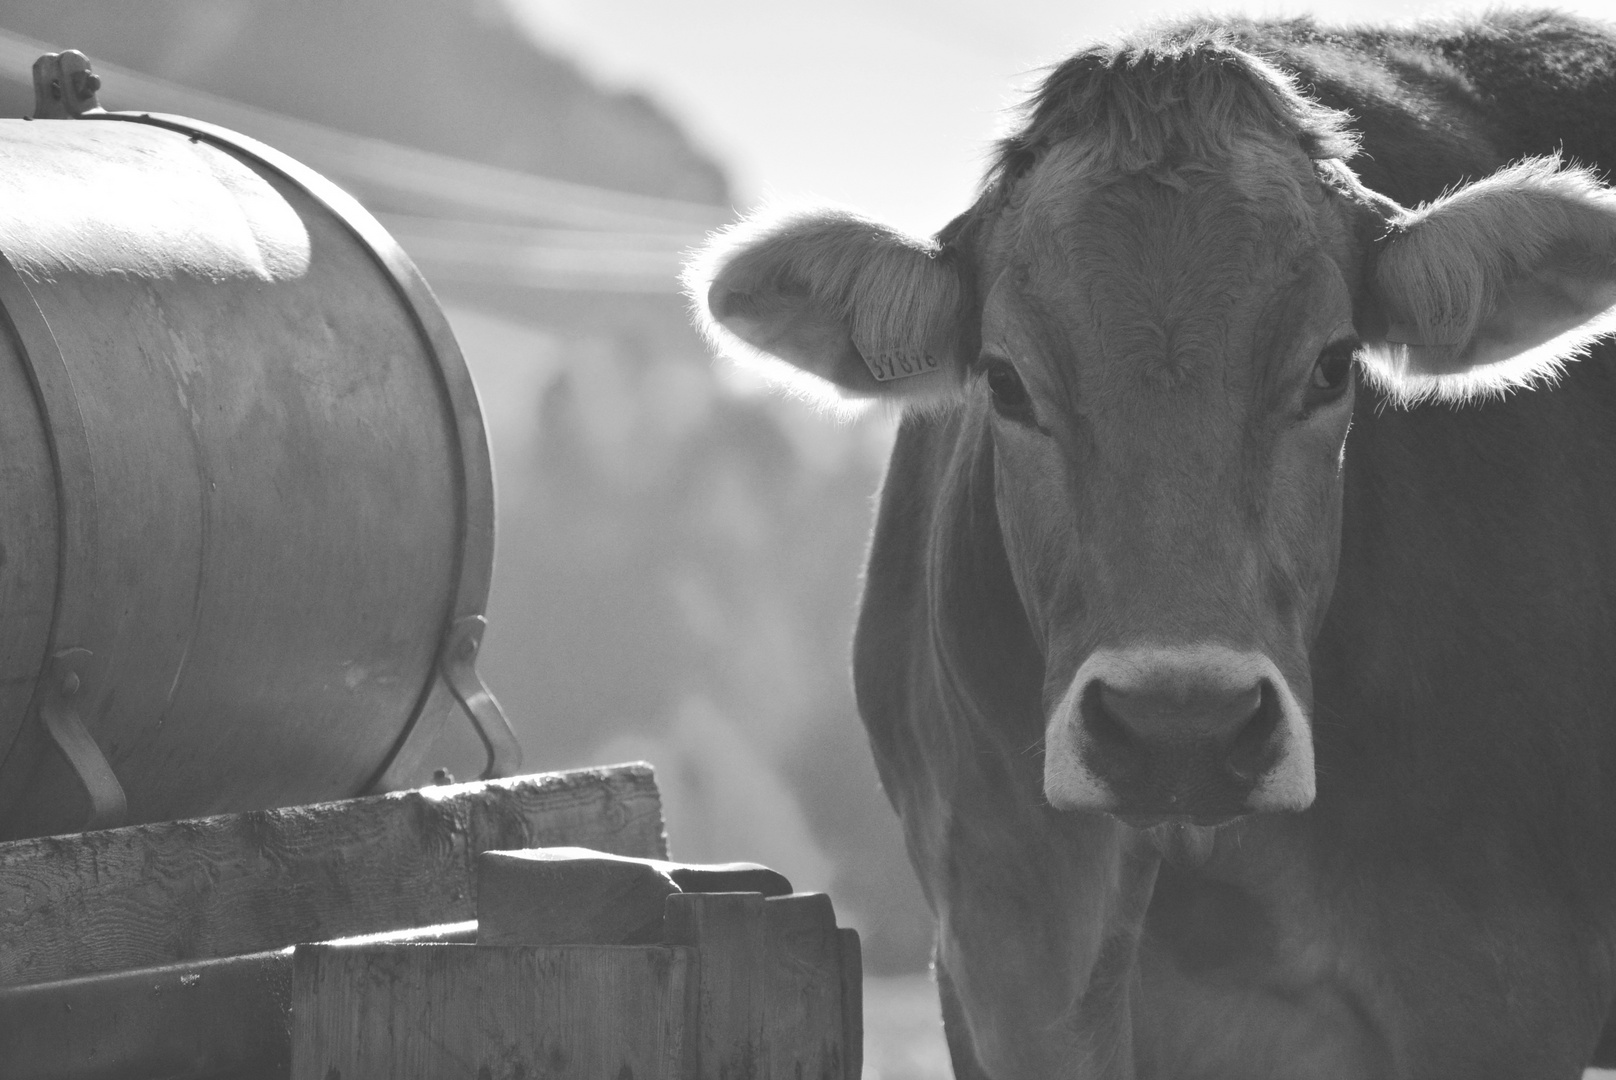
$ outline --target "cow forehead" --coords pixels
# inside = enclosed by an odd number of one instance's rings
[[[1353,260],[1343,217],[1299,148],[1257,137],[1237,143],[1237,153],[1226,161],[1175,163],[1119,174],[1091,167],[1080,147],[1058,148],[1024,181],[1025,190],[999,215],[985,247],[983,278],[989,285],[982,322],[984,350],[1053,361],[1063,354],[1082,353],[1088,368],[1119,368],[1118,377],[1170,385],[1214,373],[1226,381],[1230,369],[1280,359],[1287,353],[1288,336],[1333,335],[1351,318],[1344,270]]]
[[[1314,164],[1291,135],[1255,128],[1231,135],[1214,158],[1181,156],[1175,146],[1164,147],[1158,159],[1120,165],[1102,149],[1075,137],[1050,149],[1002,200],[993,246],[1001,259],[1013,248],[1050,249],[1075,229],[1103,227],[1093,219],[1108,206],[1124,211],[1141,200],[1143,192],[1159,189],[1162,195],[1177,194],[1182,205],[1213,204],[1217,222],[1277,247],[1318,241],[1327,194]]]

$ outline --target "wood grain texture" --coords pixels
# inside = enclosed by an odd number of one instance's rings
[[[287,949],[88,976],[61,981],[0,988],[0,1077],[77,1080],[286,1080],[290,1066],[290,1008],[294,949]],[[381,942],[369,936],[326,943],[336,947],[363,948],[406,941],[475,942],[476,923],[464,922],[382,935]]]
[[[284,1080],[289,1066],[286,1015],[290,1005],[291,955],[283,950],[0,990],[0,1076],[73,1080],[168,1080],[175,1077],[227,1076],[234,1080]]]
[[[101,972],[269,950],[303,942],[470,919],[475,915],[473,860],[484,849],[579,845],[625,855],[666,857],[660,802],[649,766],[629,765],[432,788],[361,799],[0,844],[0,986],[23,985]]]
[[[846,1080],[860,1080],[863,1074],[864,1048],[864,1021],[861,941],[857,929],[843,928],[838,931],[841,947],[842,963],[841,967],[845,1069]]]
[[[667,898],[665,913],[666,942],[696,947],[700,957],[696,996],[700,1031],[695,1043],[696,1074],[704,1080],[763,1080],[767,1067],[765,1028],[768,974],[766,925],[763,896],[757,893],[677,893]]]
[[[551,847],[534,849],[489,851],[477,856],[478,942],[497,945],[594,944],[654,944],[662,941],[665,899],[675,892],[758,892],[768,897],[790,894],[790,881],[771,869],[752,863],[688,864],[615,855],[581,847]]]
[[[764,904],[767,950],[765,1029],[768,1077],[772,1080],[847,1080],[844,1012],[843,947],[830,897],[822,893],[806,893],[768,899]]]
[[[291,1080],[393,1080],[399,1078],[543,1077],[557,1080],[684,1080],[689,998],[695,964],[693,950],[655,946],[566,946],[514,947],[415,945],[339,949],[313,944],[294,951]]]
[[[681,889],[655,861],[617,858],[575,848],[518,851],[489,851],[477,857],[477,903],[479,945],[654,944],[662,940],[665,899]]]

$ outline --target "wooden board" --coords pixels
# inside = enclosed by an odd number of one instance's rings
[[[665,931],[667,942],[695,947],[701,955],[696,989],[699,1036],[694,1040],[700,1078],[704,1080],[764,1080],[768,1057],[765,1027],[768,977],[765,899],[758,893],[677,893],[666,898]]]
[[[622,945],[659,943],[662,939],[665,899],[681,890],[655,861],[617,858],[578,848],[550,848],[519,851],[489,851],[477,858],[477,898],[478,943],[488,945]]]
[[[411,945],[344,949],[312,944],[294,951],[291,1080],[383,1080],[448,1077],[543,1077],[552,1080],[681,1080],[688,1074],[685,1035],[693,1026],[689,1012],[695,962],[693,950],[655,946],[519,946]]]
[[[495,945],[650,944],[662,942],[665,898],[677,892],[757,892],[769,897],[790,894],[791,882],[773,870],[753,863],[683,864],[653,859],[625,857],[577,847],[551,847],[525,850],[484,852],[477,857],[478,943]]]
[[[864,1024],[863,987],[861,942],[857,930],[843,927],[838,933],[841,944],[842,969],[843,1040],[845,1055],[845,1075],[848,1080],[860,1080],[863,1074]]]
[[[171,1080],[206,1077],[234,1080],[287,1080],[290,1067],[290,1011],[294,949],[204,960],[0,989],[0,1076],[81,1080]],[[387,941],[475,941],[476,923],[467,922],[386,935]],[[368,936],[328,944],[338,947],[371,947],[381,943]]]
[[[820,892],[769,898],[764,905],[767,952],[765,1024],[769,1078],[775,1080],[846,1080],[849,1055],[844,1011],[843,944],[829,896]]]
[[[659,797],[648,765],[630,765],[440,787],[342,802],[0,843],[0,986],[13,986],[109,971],[269,950],[304,942],[475,918],[473,860],[483,850],[578,845],[624,855],[666,857]]]

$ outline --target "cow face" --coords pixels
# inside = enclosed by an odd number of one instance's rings
[[[1220,170],[1157,170],[1118,176],[1086,169],[1072,147],[1051,152],[1025,179],[1026,198],[994,217],[974,257],[982,297],[978,357],[996,453],[998,512],[1010,565],[1047,663],[1046,795],[1056,808],[1111,810],[1145,823],[1171,816],[1212,823],[1252,810],[1301,808],[1313,795],[1307,648],[1329,599],[1339,537],[1340,465],[1354,398],[1353,219],[1329,194],[1298,147],[1249,139]]]
[[[717,240],[692,277],[717,339],[744,352],[786,361],[789,374],[848,397],[968,411],[964,422],[991,429],[999,527],[1021,602],[1045,655],[1045,796],[1059,810],[1106,810],[1133,824],[1215,824],[1252,811],[1303,810],[1315,797],[1308,651],[1332,592],[1340,533],[1341,475],[1357,377],[1373,378],[1393,400],[1470,396],[1534,381],[1604,331],[1616,296],[1616,199],[1584,173],[1541,160],[1511,168],[1413,212],[1364,191],[1341,162],[1308,153],[1306,141],[1279,122],[1224,134],[1209,152],[1194,154],[1169,125],[1157,155],[1106,156],[1103,140],[1076,135],[1041,148],[1026,167],[1000,181],[940,246],[923,243],[846,214],[824,213],[750,224]]]

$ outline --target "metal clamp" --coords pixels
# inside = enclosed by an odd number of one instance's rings
[[[69,119],[105,111],[99,104],[96,94],[102,81],[91,69],[88,58],[79,50],[67,50],[59,53],[50,53],[40,56],[33,65],[33,78],[35,93],[35,119]]]
[[[91,812],[83,827],[87,830],[111,828],[124,824],[128,816],[127,799],[118,779],[98,746],[83,724],[75,704],[84,689],[91,652],[82,648],[70,648],[55,653],[50,660],[40,699],[39,714],[48,733],[73,769],[89,797]]]
[[[475,663],[487,622],[482,615],[473,615],[456,620],[446,637],[438,665],[441,676],[470,721],[486,751],[487,764],[479,778],[483,780],[516,775],[521,767],[522,749],[500,706],[478,674]]]

